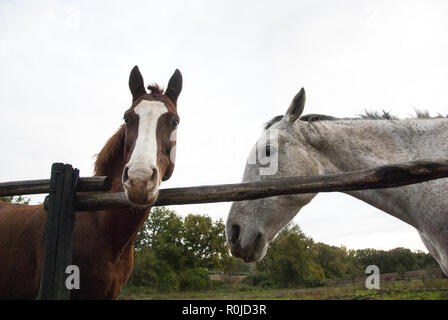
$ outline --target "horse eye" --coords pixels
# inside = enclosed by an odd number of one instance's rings
[[[126,125],[129,125],[129,117],[125,117],[124,120]]]
[[[177,119],[173,119],[171,123],[171,124],[173,128],[177,128],[178,124],[179,124],[179,120]]]
[[[269,157],[270,157],[271,153],[271,148],[268,144],[266,147],[266,156]]]

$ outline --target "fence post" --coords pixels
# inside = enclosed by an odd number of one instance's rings
[[[73,169],[71,165],[60,163],[54,163],[51,170],[50,191],[46,205],[47,213],[47,218],[45,236],[45,246],[42,275],[40,288],[38,299],[43,300],[64,300],[70,298],[70,293],[65,284],[66,276],[65,271],[67,267],[72,261],[72,236],[75,218],[76,190],[79,174],[79,169]]]

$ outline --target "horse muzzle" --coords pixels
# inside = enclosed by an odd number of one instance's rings
[[[143,169],[139,168],[126,166],[123,172],[122,182],[126,196],[131,203],[140,206],[148,206],[153,204],[156,200],[158,196],[160,182],[158,169],[156,167],[152,167]]]
[[[236,224],[231,224],[227,231],[227,237],[228,241],[227,244],[233,256],[243,259],[245,263],[253,262],[257,261],[264,257],[267,249],[267,241],[265,237],[262,232],[253,230],[246,230],[242,229],[240,225]]]

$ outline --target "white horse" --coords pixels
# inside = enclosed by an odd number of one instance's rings
[[[305,101],[305,92],[302,88],[294,98],[285,115],[276,117],[267,123],[262,136],[252,150],[244,172],[243,181],[270,179],[278,177],[327,174],[358,170],[389,164],[422,159],[448,159],[448,118],[431,118],[418,112],[417,119],[408,119],[398,120],[386,113],[379,115],[374,113],[353,119],[342,119],[321,115],[302,115]],[[415,227],[426,247],[448,276],[448,178],[401,187],[360,191],[345,192]],[[316,194],[278,196],[254,200],[234,202],[231,207],[226,226],[228,244],[233,255],[247,262],[257,261],[263,257],[266,252],[268,244],[283,227],[294,218],[300,209],[311,201]]]

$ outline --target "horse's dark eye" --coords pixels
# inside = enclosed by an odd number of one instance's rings
[[[171,124],[173,128],[177,128],[178,124],[179,124],[179,120],[177,119],[173,119],[171,123]]]
[[[271,153],[271,149],[269,145],[267,146],[266,147],[266,156],[269,157],[270,157]]]
[[[129,122],[129,117],[125,117],[124,120],[126,125],[130,125],[129,124],[130,120]]]

